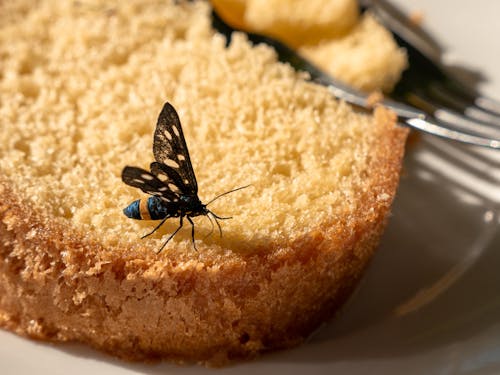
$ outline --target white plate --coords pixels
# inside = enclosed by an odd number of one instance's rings
[[[223,373],[243,375],[256,373],[291,374],[305,373],[310,374],[500,374],[500,153],[469,147],[462,147],[425,136],[420,144],[407,154],[404,177],[393,209],[393,216],[379,251],[359,289],[337,318],[318,331],[307,343],[296,349],[267,355],[257,361],[219,370]],[[405,4],[403,0],[397,0],[405,9],[423,11],[425,24],[462,65],[482,72],[486,78],[481,87],[488,94],[500,100],[500,25],[497,21],[500,10],[500,3],[489,0],[462,1],[444,0],[420,0]],[[168,364],[145,365],[122,362],[77,344],[53,345],[27,340],[0,330],[0,375],[47,374],[199,374],[213,372],[196,366],[178,367]]]

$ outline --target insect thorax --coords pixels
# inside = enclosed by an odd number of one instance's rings
[[[197,196],[187,195],[181,195],[179,200],[177,210],[180,215],[186,214],[184,215],[195,216],[207,214],[205,205],[203,205]]]

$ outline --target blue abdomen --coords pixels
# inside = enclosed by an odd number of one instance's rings
[[[140,200],[137,200],[133,202],[123,210],[123,212],[128,218],[137,219],[139,220],[142,219],[141,217],[139,208],[140,204]]]
[[[124,214],[129,218],[140,220],[157,220],[164,219],[167,215],[167,207],[165,202],[157,197],[153,196],[146,199],[137,200],[133,202],[123,210]]]

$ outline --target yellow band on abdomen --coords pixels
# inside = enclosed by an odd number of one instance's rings
[[[139,204],[139,208],[140,214],[142,220],[151,220],[151,218],[148,207],[148,199],[141,199]]]

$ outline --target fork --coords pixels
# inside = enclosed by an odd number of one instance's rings
[[[403,37],[410,34],[411,29],[403,15],[384,0],[361,0],[360,4],[363,11],[370,11],[393,32],[397,41],[407,49],[410,65],[390,98],[386,98],[378,103],[396,112],[399,123],[429,134],[464,143],[496,149],[500,148],[500,104],[466,88],[444,71],[440,62],[432,57],[440,54],[437,45],[423,33],[411,33],[420,36],[419,42],[425,47],[418,49]],[[310,80],[327,87],[334,96],[358,107],[370,110],[374,106],[369,99],[370,95],[359,91],[331,77],[295,51],[279,41],[270,37],[237,29],[224,22],[214,9],[212,12],[212,27],[226,37],[227,45],[231,40],[231,34],[235,31],[244,32],[252,44],[266,44],[274,48],[280,61],[290,64],[295,70],[308,72]],[[425,50],[426,54],[420,51]]]

